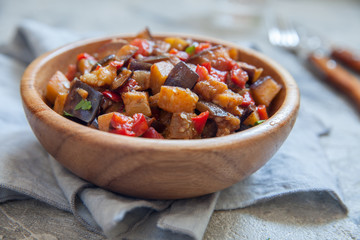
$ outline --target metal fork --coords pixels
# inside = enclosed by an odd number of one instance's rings
[[[273,24],[270,28],[269,26],[268,34],[269,42],[273,45],[284,48],[291,51],[294,51],[299,47],[300,43],[300,37],[294,25],[291,21],[289,21],[284,18],[283,18],[278,17],[273,20]]]
[[[329,44],[324,42],[317,36],[310,36],[303,32],[299,33],[294,24],[290,21],[283,18],[278,17],[271,21],[272,25],[268,29],[268,38],[270,43],[275,46],[281,47],[296,54],[302,60],[307,60],[316,71],[322,73],[326,80],[337,89],[343,92],[352,102],[357,108],[360,113],[360,83],[359,79],[340,65],[330,57],[331,55],[332,49]],[[358,60],[354,60],[351,62],[355,62]]]

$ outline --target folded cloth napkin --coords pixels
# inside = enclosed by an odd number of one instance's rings
[[[97,187],[79,178],[60,165],[57,161],[50,157],[38,142],[27,123],[22,109],[19,91],[19,83],[23,72],[28,63],[40,54],[81,37],[63,30],[55,29],[33,21],[25,21],[18,28],[14,39],[11,44],[0,47],[0,68],[2,73],[0,77],[0,133],[0,202],[30,198],[34,198],[71,213],[90,230],[104,234],[108,237],[118,237],[130,239],[201,239],[213,211],[240,208],[271,199],[298,192],[321,192],[333,200],[346,212],[347,210],[341,199],[341,194],[319,142],[319,135],[326,133],[327,129],[322,123],[304,110],[300,110],[299,117],[291,134],[279,151],[265,166],[248,178],[220,192],[196,198],[170,201],[136,199],[113,193]]]

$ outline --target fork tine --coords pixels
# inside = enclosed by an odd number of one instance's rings
[[[283,17],[275,17],[277,18],[273,20],[273,26],[269,28],[268,33],[268,37],[271,44],[289,49],[294,49],[298,46],[300,42],[300,38],[293,23],[290,21]]]

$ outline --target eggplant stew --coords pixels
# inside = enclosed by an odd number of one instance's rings
[[[84,125],[104,131],[129,136],[164,139],[197,139],[224,136],[255,126],[268,119],[268,110],[271,103],[282,87],[270,76],[262,76],[263,68],[238,61],[238,50],[223,46],[176,37],[169,37],[162,40],[154,39],[147,28],[130,41],[121,40],[117,39],[105,44],[95,53],[81,53],[74,60],[74,64],[70,64],[66,73],[58,71],[50,78],[46,91],[46,98],[53,110],[67,118]]]

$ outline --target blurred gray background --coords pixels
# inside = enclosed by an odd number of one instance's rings
[[[305,27],[310,31],[325,37],[336,43],[342,43],[346,40],[346,44],[352,47],[359,48],[360,1],[355,0],[238,0],[242,4],[235,5],[233,0],[188,0],[176,1],[157,0],[147,1],[143,0],[119,1],[109,0],[100,1],[92,0],[64,0],[60,1],[38,0],[0,0],[0,44],[10,40],[17,25],[24,19],[33,19],[47,24],[51,26],[68,29],[74,32],[84,34],[92,33],[104,35],[123,33],[134,33],[148,25],[153,32],[180,32],[193,33],[221,38],[234,41],[249,41],[266,40],[265,17],[270,14],[286,16]],[[226,14],[237,14],[239,20],[231,22],[226,19]]]

